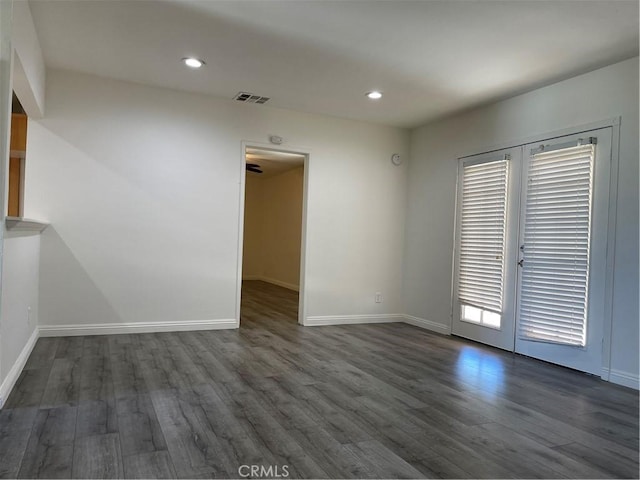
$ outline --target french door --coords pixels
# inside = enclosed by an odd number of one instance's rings
[[[522,147],[517,147],[469,157],[459,160],[456,229],[457,233],[452,328],[454,334],[513,352],[515,333],[515,318],[517,270],[512,266],[518,261],[517,240],[512,239],[511,230],[518,224],[520,215],[519,206],[520,173],[522,165]]]
[[[501,348],[594,374],[601,374],[605,288],[611,142],[611,129],[606,128],[461,159],[459,165],[452,333]]]

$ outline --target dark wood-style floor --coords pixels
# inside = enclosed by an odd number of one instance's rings
[[[132,477],[235,478],[251,471],[241,465],[263,465],[271,478],[288,473],[290,478],[417,478],[421,477],[550,478],[638,477],[638,393],[582,374],[402,324],[384,324],[306,328],[296,325],[297,294],[259,281],[245,283],[241,330],[54,338],[40,338],[5,408],[0,413],[0,476],[5,477],[63,477],[96,478]]]

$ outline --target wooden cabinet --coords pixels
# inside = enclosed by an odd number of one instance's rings
[[[26,150],[27,124],[27,116],[24,114],[13,113],[11,121],[11,132],[10,151],[19,151],[24,153]]]
[[[8,199],[8,216],[12,216],[17,217],[21,216],[21,210],[24,160],[26,152],[27,124],[27,116],[24,114],[17,114],[12,114],[10,148],[11,152],[9,166]]]

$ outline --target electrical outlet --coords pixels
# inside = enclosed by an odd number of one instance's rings
[[[375,303],[382,303],[383,301],[383,297],[381,293],[382,292],[376,292],[375,295]]]

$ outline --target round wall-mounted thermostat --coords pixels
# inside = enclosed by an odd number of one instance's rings
[[[391,157],[391,163],[397,166],[401,164],[402,162],[402,160],[399,154],[393,154]]]

